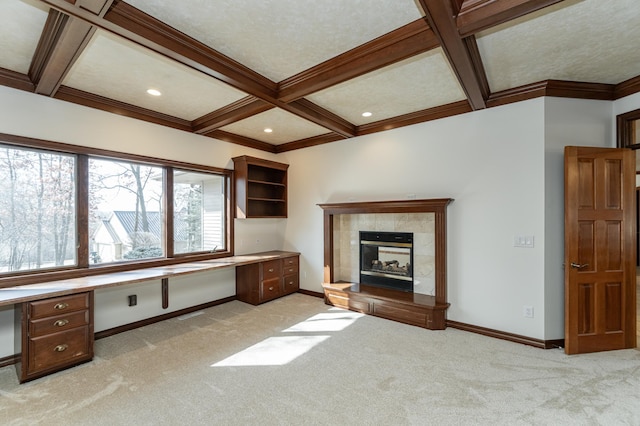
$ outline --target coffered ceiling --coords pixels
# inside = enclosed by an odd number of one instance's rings
[[[0,0],[0,84],[271,152],[283,152],[545,95],[610,100],[640,91],[640,3],[636,0],[275,0],[128,0]],[[160,97],[147,94],[147,88],[161,91]]]

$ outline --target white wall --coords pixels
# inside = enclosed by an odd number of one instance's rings
[[[417,198],[455,198],[448,208],[448,259],[449,319],[538,338],[544,338],[544,135],[544,100],[541,98],[510,105],[287,153],[286,157],[289,163],[289,198],[291,203],[285,238],[285,248],[301,251],[301,288],[320,292],[323,275],[323,215],[319,203],[348,201],[401,200],[414,193]],[[513,248],[514,235],[535,235],[535,248]],[[534,319],[522,318],[523,305],[534,306]]]

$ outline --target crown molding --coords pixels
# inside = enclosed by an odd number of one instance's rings
[[[640,92],[640,75],[620,83],[615,86],[614,94],[614,98],[618,99]]]
[[[456,102],[419,111],[359,126],[358,129],[358,136],[389,130],[396,128],[452,116],[467,113],[473,111],[467,100],[462,100]]]
[[[10,87],[16,89],[30,92],[34,92],[35,86],[32,82],[27,75],[18,72],[3,68],[0,68],[0,84],[4,86]]]

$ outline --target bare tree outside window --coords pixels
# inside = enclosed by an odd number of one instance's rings
[[[90,259],[92,263],[104,263],[134,259],[156,258],[164,256],[163,244],[164,240],[164,221],[162,208],[163,168],[119,161],[96,159],[91,158],[89,164],[90,198],[94,199],[90,204],[91,227],[90,231],[91,247]]]
[[[75,205],[75,172],[76,164],[74,156],[12,147],[0,145],[0,271],[5,272],[43,269],[76,264]]]

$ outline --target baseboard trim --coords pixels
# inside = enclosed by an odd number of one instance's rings
[[[235,295],[229,297],[198,305],[172,312],[165,314],[149,318],[132,323],[97,332],[94,335],[95,340],[104,338],[127,331],[179,316],[183,315],[203,309],[223,304],[237,299]]]
[[[1,358],[0,359],[0,368],[18,363],[20,360],[21,355],[20,353],[18,354],[11,355]]]
[[[447,326],[449,327],[482,335],[527,345],[543,349],[561,348],[564,347],[564,339],[550,340],[542,340],[520,335],[473,325],[450,320],[447,320]]]
[[[322,292],[317,292],[303,289],[299,289],[298,292],[299,293],[311,296],[320,298],[324,298],[324,293]]]

